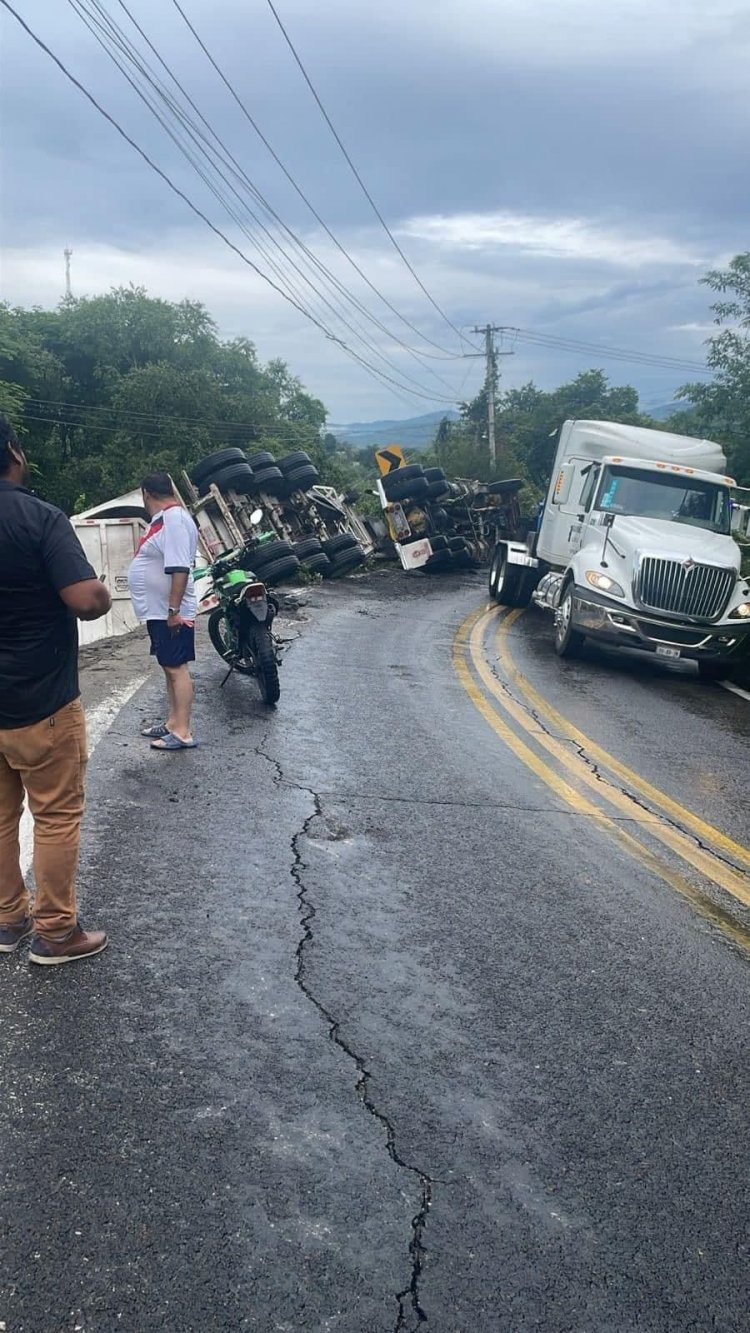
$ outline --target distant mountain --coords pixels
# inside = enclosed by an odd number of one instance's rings
[[[459,414],[452,409],[430,413],[404,420],[385,420],[334,425],[330,425],[328,429],[342,442],[346,442],[357,448],[374,447],[378,448],[390,444],[401,444],[407,451],[411,449],[420,450],[432,444],[439,424],[446,417],[452,421],[458,420]]]
[[[674,412],[689,410],[690,404],[684,400],[679,400],[666,403],[659,403],[652,405],[644,405],[643,410],[648,413],[651,417],[658,421],[662,421],[667,420]]]

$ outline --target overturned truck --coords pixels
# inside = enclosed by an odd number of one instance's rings
[[[502,537],[520,541],[525,535],[527,525],[522,514],[518,497],[525,483],[521,479],[498,480],[486,483],[460,478],[449,480],[443,469],[408,463],[399,446],[391,446],[376,453],[381,474],[377,490],[395,552],[405,570],[421,569],[426,575],[456,568],[473,568],[488,563],[496,543]]]
[[[320,484],[320,476],[309,454],[300,450],[277,460],[268,450],[250,454],[239,448],[226,448],[203,459],[188,473],[183,473],[180,484],[183,497],[198,523],[201,543],[209,559],[246,544],[258,533],[250,519],[254,511],[262,509],[264,526],[275,533],[276,540],[267,542],[254,558],[257,571],[270,586],[299,577],[302,571],[328,578],[340,577],[361,566],[374,548],[371,537],[358,515],[335,490]]]

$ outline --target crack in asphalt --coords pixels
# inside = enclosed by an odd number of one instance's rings
[[[393,1333],[413,1333],[428,1322],[420,1299],[420,1285],[426,1254],[424,1234],[433,1199],[434,1179],[418,1167],[404,1159],[398,1150],[395,1128],[388,1117],[375,1103],[370,1092],[372,1075],[363,1058],[342,1035],[339,1021],[316,994],[306,977],[305,953],[314,938],[313,925],[318,912],[309,897],[304,878],[306,867],[301,846],[316,819],[324,819],[322,800],[318,793],[305,788],[313,802],[313,810],[291,841],[293,861],[290,872],[296,886],[302,932],[296,951],[295,981],[307,999],[327,1023],[329,1037],[353,1063],[357,1072],[356,1091],[365,1109],[385,1130],[387,1153],[395,1164],[415,1177],[419,1184],[419,1208],[412,1219],[409,1249],[411,1267],[409,1285],[396,1293],[398,1312]]]
[[[442,798],[417,797],[393,793],[361,792],[346,790],[323,790],[318,793],[321,799],[365,801],[369,804],[380,803],[392,803],[408,806],[433,806],[474,810],[498,810],[538,814],[553,814],[575,819],[595,819],[598,815],[569,809],[507,802],[471,801]],[[282,786],[308,794],[314,794],[309,786],[287,777],[278,761],[263,748],[269,738],[267,734],[253,750],[257,755],[267,761],[274,771],[272,781],[277,788]],[[661,816],[631,797],[636,805],[651,817],[645,820],[611,813],[608,817],[614,823],[633,823],[647,826]],[[581,752],[581,757],[593,770],[598,780],[607,785],[613,785],[600,772],[594,763]],[[513,698],[506,684],[502,682],[493,667],[493,673],[509,697]],[[538,720],[529,706],[524,704],[524,709]],[[554,736],[540,722],[540,727],[547,735]],[[696,838],[696,842],[707,851],[712,852]],[[580,749],[575,741],[568,742]]]
[[[294,979],[299,988],[327,1024],[329,1037],[354,1065],[357,1075],[355,1090],[366,1111],[385,1131],[387,1152],[394,1164],[414,1177],[419,1185],[419,1206],[411,1221],[411,1234],[408,1248],[411,1266],[408,1284],[395,1294],[398,1310],[393,1333],[414,1333],[427,1324],[427,1315],[421,1303],[420,1288],[426,1255],[424,1234],[433,1202],[436,1179],[402,1157],[398,1149],[395,1127],[386,1114],[376,1104],[370,1092],[372,1075],[364,1059],[342,1035],[340,1022],[317,995],[306,976],[305,953],[314,938],[313,924],[318,913],[308,894],[303,874],[307,868],[301,846],[315,821],[325,819],[321,795],[308,786],[286,780],[280,763],[265,748],[269,738],[268,732],[255,748],[255,752],[269,763],[273,770],[272,780],[275,786],[287,785],[306,794],[313,803],[313,809],[290,841],[292,860],[290,874],[296,888],[301,927],[301,936],[295,952],[296,964]]]
[[[584,745],[569,736],[556,734],[544,721],[536,709],[522,698],[513,693],[507,681],[499,674],[496,662],[490,661],[488,666],[506,696],[519,706],[534,720],[541,732],[550,738],[571,746],[598,782],[619,792],[634,804],[636,808],[651,816],[651,821],[655,817],[695,843],[697,847],[734,871],[741,874],[745,871],[728,857],[702,841],[699,836],[683,826],[680,822],[658,809],[654,810],[643,800],[625,786],[614,781],[603,773],[594,759],[588,754]],[[645,823],[650,821],[636,820],[632,822]],[[620,817],[621,822],[629,822],[624,817]],[[608,816],[616,821],[616,816]]]

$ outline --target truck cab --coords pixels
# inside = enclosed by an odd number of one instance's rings
[[[670,659],[695,659],[703,676],[719,679],[750,645],[750,587],[740,573],[740,549],[732,536],[732,479],[725,474],[726,461],[719,445],[663,432],[605,422],[565,422],[539,530],[527,544],[507,543],[492,567],[505,572],[489,589],[498,600],[518,605],[530,600],[555,614],[555,647],[561,657],[577,652],[585,638],[637,648]]]

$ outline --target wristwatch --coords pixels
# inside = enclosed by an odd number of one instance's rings
[[[172,607],[173,606],[168,606],[168,618],[176,616],[180,614],[180,609]]]

